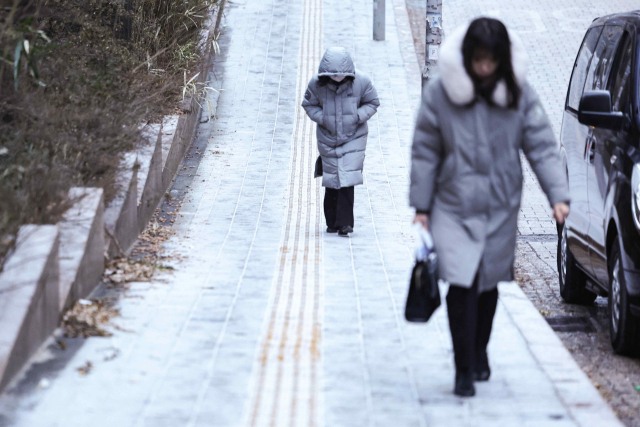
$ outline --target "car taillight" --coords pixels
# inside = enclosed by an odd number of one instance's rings
[[[638,230],[640,230],[640,164],[636,164],[633,169],[631,182],[632,194],[632,207],[634,223]]]

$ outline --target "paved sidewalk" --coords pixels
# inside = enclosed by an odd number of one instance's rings
[[[410,211],[407,200],[409,152],[415,112],[420,96],[420,75],[404,0],[387,0],[387,42],[372,42],[372,0],[240,0],[229,2],[215,75],[223,80],[216,123],[201,127],[197,144],[209,144],[175,227],[178,235],[166,245],[184,257],[173,275],[163,274],[151,283],[134,284],[121,305],[120,330],[110,339],[89,339],[62,363],[40,354],[41,361],[58,367],[47,388],[23,396],[15,392],[0,399],[0,425],[35,427],[133,426],[137,427],[338,426],[618,426],[618,421],[555,335],[516,284],[503,284],[490,351],[493,373],[490,383],[478,384],[478,397],[466,400],[454,397],[452,353],[444,306],[427,325],[407,324],[402,315],[411,260]],[[316,156],[313,126],[299,107],[305,85],[315,71],[324,47],[341,44],[349,49],[359,69],[373,77],[382,105],[371,121],[364,185],[356,188],[356,230],[350,239],[324,234],[321,186],[311,175]],[[470,1],[450,0],[445,15],[451,25],[481,11]],[[512,2],[484,2],[486,8],[516,10]],[[90,360],[95,367],[87,376],[80,376],[76,369]],[[542,90],[545,103],[563,96]],[[534,80],[544,74],[534,63]],[[116,349],[116,359],[104,357]],[[576,7],[591,4],[575,0]]]

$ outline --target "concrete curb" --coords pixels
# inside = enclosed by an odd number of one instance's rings
[[[24,226],[20,229],[16,250],[7,261],[0,279],[1,310],[0,315],[0,329],[3,333],[0,337],[0,391],[7,384],[58,325],[60,313],[78,299],[86,297],[100,281],[104,268],[104,213],[103,190],[99,188],[74,188],[69,190],[69,197],[74,203],[57,226]]]
[[[20,227],[16,242],[16,249],[6,262],[0,278],[0,348],[0,390],[7,384],[58,325],[59,315],[59,236],[58,227],[53,225],[36,226],[31,224]]]
[[[116,196],[106,208],[104,215],[104,225],[107,236],[106,249],[107,255],[111,258],[119,256],[126,256],[136,240],[139,233],[138,215],[137,200],[138,202],[137,191],[138,171],[137,154],[134,152],[125,154],[121,171],[116,178],[116,185],[127,190],[119,192]]]
[[[557,395],[567,409],[575,422],[582,427],[596,427],[605,426],[612,427],[623,426],[609,406],[595,388],[587,376],[577,364],[569,352],[552,329],[520,288],[515,282],[500,283],[500,301],[524,338],[530,351],[543,371],[552,383]]]
[[[162,139],[163,128],[162,124],[159,125],[150,125],[149,130],[150,136],[156,136],[148,139],[156,141],[139,152],[137,161],[140,166],[138,173],[139,184],[143,186],[140,192],[139,200],[137,202],[138,210],[137,214],[138,220],[139,232],[143,231],[154,212],[165,190],[163,185],[162,156]]]
[[[162,182],[163,188],[168,189],[175,175],[171,173],[171,168],[167,167],[168,162],[177,126],[180,116],[176,115],[164,116],[161,133],[162,155]],[[174,157],[177,153],[173,153]]]
[[[59,308],[61,312],[75,301],[88,295],[100,281],[104,268],[104,249],[105,245],[104,230],[104,209],[103,190],[99,188],[72,188],[69,192],[70,200],[77,200],[74,205],[65,215],[63,221],[59,222],[60,236],[60,257]]]

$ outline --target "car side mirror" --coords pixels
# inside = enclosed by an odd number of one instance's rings
[[[605,90],[586,91],[582,97],[579,106],[578,117],[578,121],[582,124],[598,128],[603,128],[613,130],[621,130],[623,125],[624,117],[623,112],[612,112],[611,101],[611,96],[609,92]]]

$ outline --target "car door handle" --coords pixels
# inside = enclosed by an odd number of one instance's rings
[[[583,156],[583,159],[586,161],[588,153],[589,152],[592,138],[592,135],[588,135],[586,139]]]
[[[591,138],[589,142],[588,155],[589,163],[592,164],[594,163],[595,154],[595,150],[596,142],[595,138]]]

